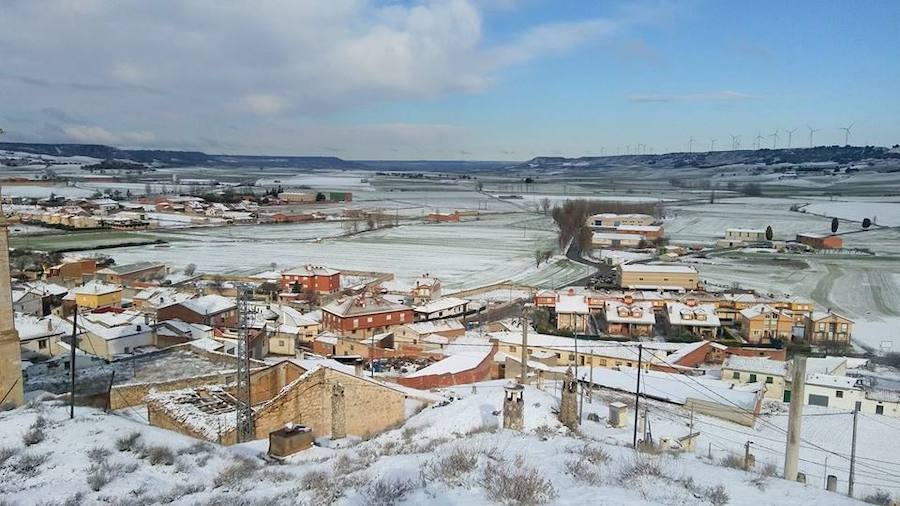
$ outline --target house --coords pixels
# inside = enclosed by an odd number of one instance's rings
[[[664,315],[667,335],[672,337],[689,335],[699,339],[713,339],[717,337],[721,325],[714,305],[708,304],[698,304],[696,299],[688,299],[684,302],[666,302]]]
[[[196,297],[194,293],[181,292],[174,288],[168,287],[151,287],[140,291],[132,297],[132,304],[135,309],[142,310],[155,313],[160,308],[175,303],[184,301]]]
[[[640,246],[645,236],[625,233],[593,232],[591,242],[592,247],[597,248],[636,248]]]
[[[68,294],[68,288],[54,283],[50,283],[42,281],[30,281],[32,282],[23,283],[17,288],[26,290],[38,295],[41,299],[42,307],[42,315],[50,314],[53,309],[61,305],[64,297]]]
[[[497,344],[481,347],[461,347],[442,359],[404,376],[400,377],[397,381],[400,385],[423,390],[473,383],[490,379],[492,362],[497,352]]]
[[[55,315],[37,316],[15,312],[14,322],[21,344],[23,359],[33,361],[33,357],[45,359],[58,355],[60,350],[58,345],[61,337],[70,337],[72,332],[72,324]]]
[[[81,308],[94,309],[119,306],[122,300],[122,286],[106,283],[99,280],[92,280],[87,282],[83,285],[72,290],[75,300],[76,305]]]
[[[453,297],[445,297],[436,300],[432,300],[422,305],[413,306],[414,316],[415,321],[425,321],[449,318],[461,317],[467,313],[468,309],[469,300]]]
[[[869,388],[861,378],[816,373],[808,374],[804,386],[806,397],[804,404],[818,406],[829,407],[846,411],[858,410],[860,413],[890,416],[894,418],[900,418],[900,393],[893,391],[881,391]],[[789,399],[790,391],[786,391],[786,403]]]
[[[307,264],[307,265],[286,271],[281,273],[281,285],[283,290],[290,291],[296,291],[301,293],[305,291],[314,291],[318,293],[337,293],[341,288],[340,271],[321,266]]]
[[[556,300],[556,293],[554,290],[544,289],[535,293],[533,300],[533,303],[538,307],[551,308],[555,308]]]
[[[405,420],[407,391],[401,387],[377,381],[330,366],[301,366],[289,361],[283,361],[264,369],[253,372],[250,378],[250,400],[253,413],[253,428],[251,437],[255,440],[268,438],[269,434],[291,424],[303,425],[311,429],[313,436],[339,439],[347,436],[368,437],[397,426]],[[193,437],[226,445],[236,444],[236,387],[232,384],[189,388],[152,394],[147,397],[148,417],[151,425],[175,431]]]
[[[278,194],[278,199],[288,203],[315,203],[317,199],[317,194],[313,192],[283,192]]]
[[[648,241],[656,241],[664,237],[664,228],[660,225],[622,225],[615,228],[615,233],[620,234],[637,235]]]
[[[366,293],[336,300],[322,307],[322,323],[324,328],[346,337],[361,338],[384,332],[396,326],[413,322],[414,318],[413,310],[407,306],[389,301],[379,295]]]
[[[412,290],[413,304],[421,304],[434,299],[440,298],[442,290],[440,280],[427,273],[416,279],[414,288]]]
[[[588,225],[592,228],[600,228],[613,229],[620,226],[646,226],[653,225],[656,220],[653,216],[644,214],[626,214],[602,213],[593,215],[588,218]]]
[[[85,276],[95,273],[97,268],[95,259],[79,259],[77,260],[66,260],[57,265],[50,267],[45,273],[46,278],[51,279],[57,279],[63,282],[81,282]]]
[[[527,352],[530,357],[539,352],[549,352],[552,356],[550,362],[555,366],[579,365],[577,366],[591,365],[595,367],[637,367],[638,357],[638,343],[621,343],[613,341],[603,341],[572,338],[528,332]],[[522,331],[511,332],[502,331],[489,333],[489,338],[498,343],[498,351],[513,356],[521,356],[522,348]],[[642,368],[647,369],[663,364],[664,353],[645,347],[642,354]]]
[[[77,326],[81,335],[77,344],[82,351],[111,361],[121,355],[131,354],[140,348],[154,345],[155,337],[153,326],[149,323],[147,315],[134,311],[106,311],[102,312],[89,312],[78,315]]]
[[[854,323],[851,319],[830,311],[826,312],[814,311],[807,318],[806,325],[805,338],[810,344],[821,345],[849,345]]]
[[[157,321],[176,319],[191,323],[201,324],[216,327],[235,327],[237,323],[237,307],[234,300],[218,295],[212,294],[171,304],[161,307],[157,311]]]
[[[610,300],[605,302],[603,315],[604,331],[611,335],[634,337],[640,337],[651,336],[656,322],[652,304],[648,302],[635,302],[631,296],[626,296],[623,301]]]
[[[397,326],[393,330],[395,342],[418,345],[425,337],[438,335],[448,339],[448,342],[454,339],[465,335],[465,327],[460,321],[453,319],[442,319],[444,320],[425,321]]]
[[[590,312],[587,299],[584,295],[578,294],[571,287],[566,293],[557,295],[555,307],[557,329],[571,332],[575,334],[586,334],[589,329],[589,325],[588,321]]]
[[[733,355],[726,358],[722,365],[721,374],[721,380],[734,384],[747,384],[760,383],[763,387],[764,397],[771,399],[781,400],[786,397],[785,390],[785,376],[787,372],[787,362],[755,357],[746,357]]]
[[[42,297],[39,294],[31,290],[25,289],[13,289],[11,293],[12,299],[12,307],[14,312],[39,316],[44,316]]]
[[[668,263],[670,264],[619,264],[616,269],[618,287],[629,289],[672,290],[695,290],[700,288],[699,274],[695,268],[689,265]]]
[[[96,271],[95,276],[99,279],[108,283],[117,284],[129,284],[140,281],[147,281],[164,278],[168,272],[168,268],[165,264],[154,262],[140,262],[132,264],[115,265],[102,269]]]
[[[843,246],[843,241],[841,237],[833,234],[803,233],[796,235],[796,241],[814,249],[841,249]]]
[[[213,335],[213,328],[205,325],[193,323],[189,323],[175,319],[158,322],[154,327],[156,336],[155,345],[159,348],[165,348],[176,345],[204,339],[211,339]],[[220,348],[220,345],[214,349]]]
[[[774,340],[785,342],[790,340],[794,324],[792,316],[784,311],[765,304],[758,304],[739,311],[741,335],[745,341],[755,344],[772,342]]]
[[[719,247],[736,247],[743,246],[748,244],[766,241],[766,234],[765,230],[759,229],[726,228],[725,238],[717,241],[716,244]]]

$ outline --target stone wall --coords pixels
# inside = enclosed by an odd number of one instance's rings
[[[165,382],[130,384],[113,386],[110,399],[111,409],[116,410],[143,404],[146,397],[151,391],[159,391],[163,392],[214,384],[222,384],[236,381],[234,371],[229,371],[179,379]]]

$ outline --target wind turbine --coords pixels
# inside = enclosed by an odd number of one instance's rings
[[[764,137],[762,136],[760,131],[758,131],[758,134],[755,139],[755,149],[759,150],[761,147],[761,142]]]
[[[692,136],[691,136],[689,140],[689,153],[692,153],[692,146],[695,140]]]
[[[849,144],[849,140],[850,132],[855,123],[856,122],[852,123],[847,127],[841,127],[840,129],[844,131],[845,133],[845,146]]]
[[[732,139],[732,150],[734,151],[738,149],[740,145],[740,135],[737,135],[729,134]]]
[[[778,129],[776,129],[771,136],[773,138],[773,142],[772,149],[776,149],[777,143],[778,137],[779,139],[778,133]]]
[[[792,137],[793,133],[798,129],[796,128],[795,128],[791,130],[787,129],[783,130],[788,134],[788,142],[787,147],[791,149],[792,141]]]
[[[714,151],[714,148],[716,140],[711,138],[710,141],[710,152]]]
[[[808,125],[807,126],[807,127],[809,131],[809,147],[812,148],[813,146],[813,134],[816,132],[820,131],[822,129],[815,129]]]

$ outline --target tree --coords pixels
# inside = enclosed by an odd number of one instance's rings
[[[726,186],[727,190],[732,192],[736,192],[737,190],[737,184],[733,181],[729,181]]]
[[[551,205],[551,203],[550,199],[545,197],[541,200],[540,204],[544,215],[547,216]]]
[[[766,230],[765,231],[765,237],[767,241],[772,241],[774,236],[773,228],[771,226],[767,226]]]
[[[864,229],[868,229],[872,224],[872,220],[868,218],[864,218],[864,219],[862,222],[862,228]]]
[[[543,258],[543,253],[539,250],[537,250],[533,253],[535,253],[535,267],[539,267],[541,262]]]
[[[714,204],[715,202],[716,195],[714,189],[710,194],[709,201],[710,204]]]
[[[476,190],[480,192],[483,190],[483,182],[479,181],[477,181],[476,184]]]
[[[190,276],[194,274],[196,269],[196,265],[194,263],[190,263],[185,266],[183,271],[185,275]]]
[[[839,227],[839,221],[836,217],[832,219],[831,224],[831,231],[832,233],[836,233]]]
[[[301,285],[297,282],[294,282],[291,286],[291,293],[297,294],[302,293],[303,289]]]
[[[370,215],[371,216],[368,216],[366,221],[367,229],[371,231],[375,228],[375,222],[374,218]]]

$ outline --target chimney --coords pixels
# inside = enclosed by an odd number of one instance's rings
[[[363,359],[359,359],[354,363],[354,367],[355,375],[361,378],[364,374],[363,363]]]

